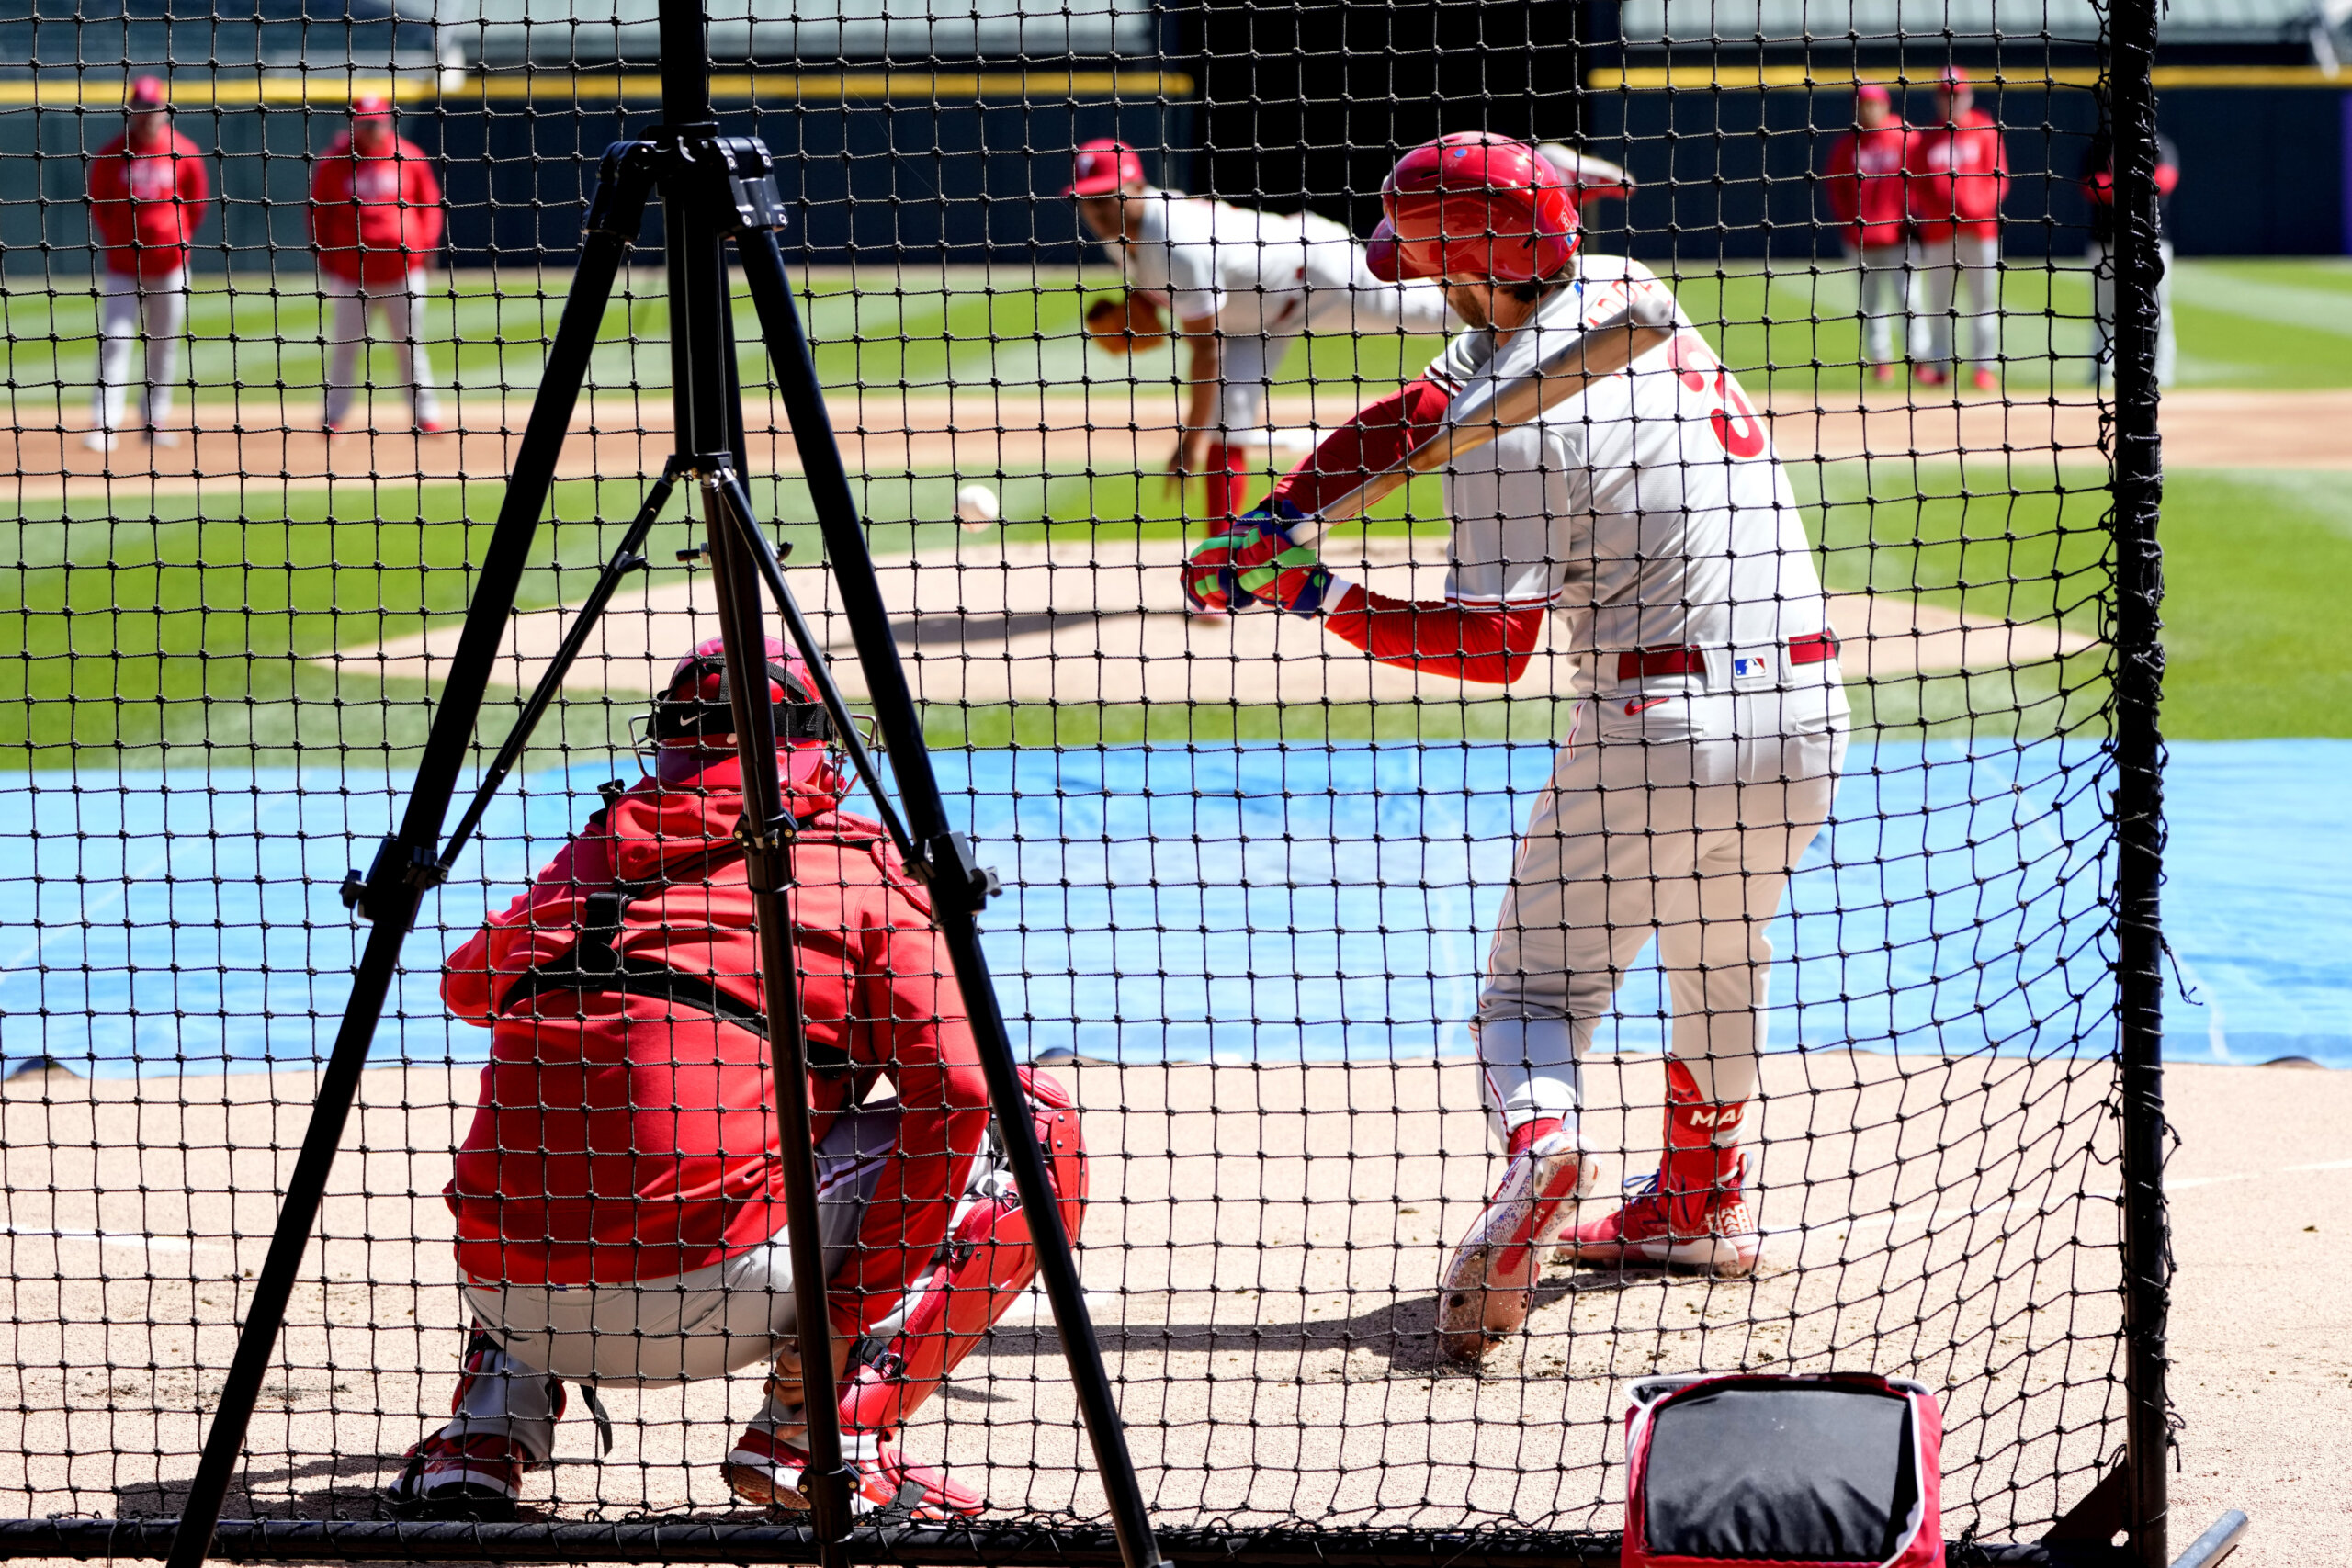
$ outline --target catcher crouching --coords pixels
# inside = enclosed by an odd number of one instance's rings
[[[450,957],[443,994],[455,1014],[494,1032],[478,1107],[449,1185],[463,1292],[474,1320],[449,1421],[412,1450],[390,1496],[410,1516],[484,1517],[510,1514],[530,1472],[548,1462],[567,1390],[712,1379],[765,1363],[765,1401],[727,1455],[725,1479],[745,1501],[799,1509],[807,1439],[772,1068],[751,890],[735,829],[743,803],[721,655],[715,641],[680,661],[650,719],[653,767],[633,787],[615,793],[520,897]],[[799,664],[771,638],[768,672],[787,797],[798,825],[789,899],[800,1001],[807,1022],[831,1330],[842,1382],[841,1420],[861,1513],[898,1502],[932,1519],[979,1511],[985,1499],[901,1454],[896,1438],[909,1418],[1028,1285],[1036,1267],[1026,1222],[995,1141],[978,1054],[927,900],[876,823],[844,812],[830,722]],[[1066,1227],[1076,1235],[1087,1183],[1076,1110],[1057,1082],[1024,1073]]]

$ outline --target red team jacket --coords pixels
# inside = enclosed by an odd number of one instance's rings
[[[1948,239],[1957,231],[1978,237],[1997,236],[2001,206],[2010,182],[2005,145],[1999,128],[1984,110],[1969,109],[1958,124],[1911,129],[1906,165],[1909,211],[1919,237],[1926,240]]]
[[[662,996],[551,987],[535,965],[570,972],[585,930],[638,970],[679,975],[716,990],[722,1010],[756,1021],[763,1006],[752,897],[731,834],[742,809],[738,764],[729,757],[684,784],[644,779],[593,818],[517,900],[448,959],[442,995],[455,1015],[494,1031],[475,1120],[459,1150],[447,1196],[458,1220],[459,1266],[471,1277],[507,1283],[573,1285],[671,1278],[759,1247],[786,1226],[768,1043],[762,1031]],[[812,1067],[810,1092],[819,1138],[882,1077],[889,1077],[905,1110],[854,1252],[829,1286],[836,1332],[861,1336],[894,1310],[941,1242],[989,1117],[985,1079],[922,887],[909,878],[877,824],[838,811],[838,777],[826,771],[791,786],[799,824],[790,899]]]
[[[92,222],[109,272],[121,276],[158,277],[186,267],[189,243],[204,220],[209,182],[203,159],[193,142],[175,131],[161,151],[135,153],[129,150],[127,133],[113,140],[96,155],[88,176]]]
[[[1877,128],[1858,130],[1839,139],[1831,149],[1823,184],[1833,216],[1847,229],[1846,243],[1858,249],[1902,245],[1905,242],[1908,194],[1905,175],[1910,128],[1894,120]]]
[[[422,150],[405,138],[398,139],[392,155],[374,158],[357,155],[347,131],[332,144],[317,164],[311,185],[311,225],[321,269],[345,281],[373,286],[396,284],[425,265],[440,246],[444,230],[443,193]]]

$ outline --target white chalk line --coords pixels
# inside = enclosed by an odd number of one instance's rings
[[[183,1237],[159,1236],[142,1233],[63,1229],[0,1224],[0,1234],[28,1238],[89,1242],[100,1245],[136,1247],[153,1251],[192,1253],[199,1249],[218,1250],[217,1244],[199,1243]]]

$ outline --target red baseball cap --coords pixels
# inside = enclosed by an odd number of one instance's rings
[[[1939,85],[1946,87],[1969,85],[1971,81],[1969,74],[1964,69],[1957,66],[1949,66],[1941,73],[1939,78]]]
[[[1080,144],[1074,150],[1073,180],[1065,193],[1069,197],[1112,195],[1129,184],[1145,184],[1146,176],[1141,159],[1133,148],[1114,139],[1097,139]]]
[[[167,107],[168,92],[164,80],[153,75],[141,75],[131,82],[127,101],[129,108],[133,111],[152,110]]]
[[[354,119],[390,118],[393,115],[393,107],[389,99],[381,96],[367,95],[354,99],[351,105],[351,115]]]
[[[1892,99],[1889,89],[1882,84],[1866,82],[1859,85],[1855,95],[1858,102],[1873,102],[1891,105]]]

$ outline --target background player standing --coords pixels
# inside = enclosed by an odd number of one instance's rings
[[[1487,1098],[1506,1138],[1508,1166],[1487,1208],[1443,1268],[1438,1327],[1449,1355],[1475,1360],[1524,1321],[1542,1254],[1559,1242],[1580,1262],[1673,1264],[1746,1273],[1758,1254],[1737,1137],[1757,1084],[1770,948],[1764,935],[1788,879],[1832,806],[1849,715],[1823,594],[1791,487],[1755,409],[1683,315],[1671,344],[1449,465],[1450,575],[1442,602],[1396,601],[1336,577],[1288,530],[1440,431],[1464,399],[1531,369],[1563,342],[1666,287],[1638,262],[1580,255],[1573,209],[1528,148],[1477,134],[1447,137],[1408,153],[1389,176],[1373,253],[1405,276],[1442,277],[1455,310],[1470,323],[1424,375],[1337,432],[1255,512],[1192,556],[1186,589],[1204,600],[1321,616],[1329,631],[1384,661],[1468,680],[1510,683],[1524,671],[1547,617],[1566,635],[1585,700],[1524,835],[1487,962],[1476,1030]],[[1615,1213],[1569,1228],[1595,1169],[1577,1132],[1580,1061],[1626,970],[1655,934],[1675,1002],[1661,1165]]]
[[[93,227],[101,253],[99,371],[85,447],[98,451],[113,450],[123,419],[133,347],[143,340],[145,358],[139,425],[153,446],[175,446],[179,435],[163,426],[170,408],[179,341],[187,314],[188,244],[203,221],[209,202],[209,174],[196,145],[171,128],[168,93],[162,80],[151,75],[136,78],[128,96],[126,130],[100,150],[89,169],[89,195]]]
[[[1878,83],[1862,83],[1856,88],[1854,107],[1856,129],[1831,144],[1822,186],[1828,206],[1840,227],[1845,253],[1857,270],[1864,329],[1863,357],[1875,382],[1892,382],[1895,365],[1920,356],[1917,316],[1917,276],[1912,262],[1905,175],[1909,130],[1894,111],[1889,89]],[[1898,358],[1895,340],[1898,321],[1904,337],[1904,357]]]
[[[1450,325],[1442,290],[1430,285],[1383,281],[1367,269],[1363,248],[1343,226],[1313,213],[1266,213],[1152,186],[1134,149],[1101,139],[1078,147],[1069,188],[1082,221],[1122,269],[1131,297],[1140,294],[1169,313],[1182,340],[1183,402],[1170,474],[1206,476],[1208,518],[1222,521],[1234,515],[1250,485],[1252,446],[1263,429],[1271,381],[1294,342],[1306,332],[1439,333]]]
[[[349,418],[366,344],[370,309],[380,309],[396,350],[417,431],[429,434],[444,430],[427,351],[421,341],[427,269],[439,249],[445,226],[441,189],[422,149],[398,134],[390,103],[382,97],[366,96],[354,101],[350,126],[322,154],[312,176],[311,219],[322,292],[327,298],[329,349],[323,424],[327,434],[336,434]]]
[[[503,1514],[551,1451],[567,1381],[620,1384],[684,1382],[772,1360],[766,1401],[729,1452],[725,1478],[745,1500],[797,1508],[807,1427],[754,907],[735,829],[744,805],[722,650],[715,639],[679,662],[650,718],[653,770],[600,810],[518,899],[448,959],[443,990],[453,1013],[494,1031],[477,1111],[448,1187],[464,1297],[476,1319],[450,1421],[413,1450],[392,1497],[408,1509],[447,1515]],[[838,809],[846,786],[826,743],[832,729],[798,662],[769,638],[768,682],[794,834],[793,943],[809,1055],[831,1335],[842,1384],[843,1443],[865,1513],[915,1486],[925,1516],[978,1511],[983,1499],[899,1454],[894,1434],[1027,1286],[1035,1266],[1025,1219],[990,1132],[988,1089],[925,895],[876,824]],[[1058,1084],[1025,1074],[1039,1138],[1073,1240],[1086,1188],[1077,1116]]]
[[[1996,390],[2000,344],[2000,213],[2009,182],[2005,141],[1992,117],[1975,107],[1967,72],[1954,66],[1944,71],[1937,90],[1938,124],[1910,130],[1906,201],[1920,247],[1928,348],[1917,379],[1941,385],[1957,375],[1962,359],[1975,364],[1972,383],[1978,390]],[[1955,343],[1955,326],[1965,322],[1964,341]]]
[[[2094,305],[2093,339],[2093,385],[2104,389],[2112,382],[2113,336],[2116,310],[2114,178],[2112,133],[2102,118],[2102,127],[2086,155],[2082,183],[2089,206],[2091,242],[2086,254],[2093,270]],[[2171,302],[2174,247],[2169,237],[2170,200],[2180,178],[2177,146],[2159,130],[2156,135],[2158,157],[2154,173],[2159,220],[2158,248],[2164,272],[2157,288],[2158,326],[2155,369],[2159,387],[2171,385],[2177,359]]]

